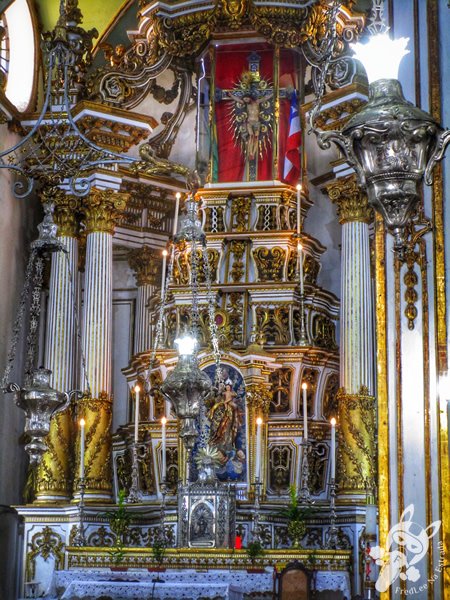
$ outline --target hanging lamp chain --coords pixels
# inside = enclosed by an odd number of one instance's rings
[[[6,365],[1,384],[2,390],[6,390],[10,382],[9,380],[14,363],[20,334],[23,324],[25,311],[28,301],[30,295],[31,285],[33,278],[34,267],[36,259],[37,252],[36,248],[31,250],[25,274],[25,278],[13,327],[11,340]]]
[[[315,102],[309,116],[310,132],[316,129],[314,123],[321,109],[322,102],[326,87],[326,82],[331,62],[334,56],[337,39],[337,19],[342,4],[342,0],[334,0],[329,5],[327,9],[326,26],[326,32],[319,49],[319,61],[322,65],[320,71]]]

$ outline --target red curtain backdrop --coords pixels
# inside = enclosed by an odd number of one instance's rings
[[[248,70],[248,57],[251,52],[257,52],[261,58],[260,67],[260,75],[273,86],[273,48],[266,44],[260,44],[244,45],[240,44],[218,47],[216,55],[216,87],[225,90],[230,90],[237,84],[243,72]],[[243,180],[245,163],[245,159],[239,146],[234,140],[231,118],[231,100],[223,100],[215,104],[215,113],[217,133],[218,153],[218,182],[237,182]],[[258,180],[272,179],[272,153],[270,144],[262,159],[258,159]]]

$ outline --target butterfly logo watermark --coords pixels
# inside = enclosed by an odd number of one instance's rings
[[[441,521],[435,521],[425,528],[413,521],[414,505],[410,504],[403,512],[398,523],[390,529],[384,546],[374,546],[370,551],[370,555],[381,568],[375,586],[377,591],[384,592],[398,580],[413,582],[418,582],[421,576],[420,572],[416,566],[427,554],[431,539],[437,534],[441,526]]]

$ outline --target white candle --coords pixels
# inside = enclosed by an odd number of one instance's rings
[[[166,269],[167,259],[168,254],[167,250],[163,250],[162,254],[163,258],[162,271],[161,292],[161,301],[164,297],[165,287]]]
[[[302,383],[303,405],[303,416],[304,432],[304,436],[303,434],[304,441],[308,441],[308,420],[307,399],[307,383],[305,382],[303,383]]]
[[[300,293],[303,297],[304,293],[304,287],[303,266],[303,246],[299,242],[298,247],[298,253],[299,269],[300,289]]]
[[[166,478],[166,429],[167,419],[164,415],[161,420],[162,428],[162,460],[161,477],[163,482],[165,482]]]
[[[176,194],[176,200],[175,211],[173,227],[173,236],[175,237],[177,232],[178,224],[178,219],[179,207],[181,195],[178,191]]]
[[[297,190],[297,234],[300,235],[301,231],[301,184],[297,184],[296,188]]]
[[[331,479],[334,480],[336,472],[336,419],[332,418],[330,422],[331,424]]]
[[[134,440],[136,444],[138,442],[139,432],[139,401],[140,389],[139,385],[136,385],[134,389],[135,393],[135,411],[134,432]]]
[[[257,429],[256,434],[256,450],[255,473],[255,480],[261,481],[261,463],[262,441],[262,425],[263,421],[261,417],[258,417],[256,420]]]
[[[84,462],[85,452],[85,420],[81,418],[80,423],[80,461],[79,476],[82,481],[85,475],[85,466]]]

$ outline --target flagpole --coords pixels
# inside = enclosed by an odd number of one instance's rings
[[[292,186],[301,184],[301,157],[299,148],[301,144],[301,134],[300,119],[297,100],[296,90],[294,89],[291,95],[290,104],[290,110],[289,127],[284,158],[283,173],[282,180]]]

